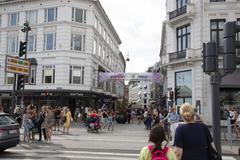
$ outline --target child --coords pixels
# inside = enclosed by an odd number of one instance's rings
[[[110,127],[111,127],[113,131],[113,112],[112,112],[108,114],[108,119],[107,117],[108,123],[108,129],[109,131]]]
[[[152,158],[161,157],[166,157],[166,159],[171,160],[177,160],[176,156],[174,152],[171,148],[164,146],[166,147],[162,147],[162,142],[166,140],[164,128],[160,126],[155,126],[157,127],[152,128],[150,133],[149,136],[149,141],[153,143],[153,145],[150,145],[143,147],[140,153],[139,160],[151,160]]]

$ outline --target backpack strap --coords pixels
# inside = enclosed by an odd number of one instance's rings
[[[167,151],[168,153],[169,148],[165,146],[163,149],[163,151],[165,154],[166,156]],[[153,147],[153,145],[148,145],[148,148],[150,152],[152,151]]]
[[[148,145],[148,148],[150,152],[152,151],[153,147],[153,145]]]
[[[169,148],[165,146],[163,149],[163,151],[165,154],[166,155],[168,151]]]

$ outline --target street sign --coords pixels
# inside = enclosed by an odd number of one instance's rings
[[[8,56],[7,54],[6,58],[5,71],[9,73],[14,73],[23,75],[27,75],[28,77],[30,70],[30,62],[27,60],[26,60],[16,57]]]

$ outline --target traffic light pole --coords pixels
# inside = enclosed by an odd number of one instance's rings
[[[221,131],[220,116],[220,112],[219,91],[219,87],[221,79],[221,74],[220,76],[219,72],[215,72],[211,74],[211,87],[212,105],[212,121],[213,125],[212,126],[213,134],[213,138],[215,146],[220,155],[221,155]]]
[[[31,29],[31,26],[30,28],[29,24],[27,20],[24,24],[24,29],[23,27],[22,32],[26,32],[25,39],[26,44],[25,57],[24,57],[26,61],[27,57],[27,50],[28,36],[28,31],[32,30]],[[22,108],[24,105],[24,93],[25,83],[25,79],[24,77],[23,83],[23,87],[21,93],[21,99],[20,104]]]
[[[16,74],[14,74],[13,85],[13,87],[11,99],[11,107],[10,112],[13,113],[14,111],[14,110],[16,103],[16,98],[15,94],[16,90]]]

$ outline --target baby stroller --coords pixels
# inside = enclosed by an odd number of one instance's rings
[[[88,132],[92,132],[93,133],[94,132],[99,133],[100,129],[100,119],[98,117],[94,118],[90,117],[91,118],[88,118],[86,123],[87,131]]]

